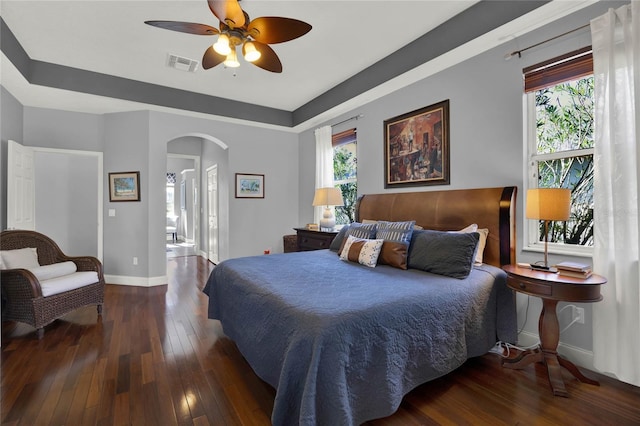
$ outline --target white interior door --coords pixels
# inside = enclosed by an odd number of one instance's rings
[[[218,182],[217,184],[218,175],[217,164],[207,169],[207,173],[208,215],[208,259],[217,264],[219,260],[218,244],[219,246],[218,235]]]
[[[18,229],[35,230],[35,199],[34,184],[35,180],[34,161],[34,152],[33,148],[21,145],[16,142],[9,140],[8,143],[7,188],[7,225],[8,229]]]

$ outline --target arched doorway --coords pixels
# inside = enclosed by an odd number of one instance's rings
[[[228,146],[218,139],[209,135],[197,133],[190,133],[175,138],[167,142],[167,157],[197,158],[195,169],[193,174],[194,178],[192,194],[194,199],[197,203],[197,221],[195,229],[196,254],[206,258],[216,263],[228,257],[229,247],[228,218],[229,204],[229,173]],[[215,182],[211,182],[213,175],[211,170],[215,170]],[[179,199],[176,203],[181,203],[186,200]],[[182,186],[177,192],[181,193]],[[215,243],[215,247],[210,246]]]

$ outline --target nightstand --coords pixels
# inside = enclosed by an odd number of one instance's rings
[[[338,233],[338,231],[314,231],[303,228],[294,228],[297,233],[297,243],[299,251],[307,251],[324,249],[328,249],[333,240]]]
[[[574,364],[558,355],[557,348],[559,341],[559,326],[556,308],[558,302],[596,302],[602,300],[599,287],[607,282],[605,278],[595,274],[586,279],[567,277],[554,273],[533,270],[529,268],[512,265],[507,265],[502,268],[507,274],[507,285],[515,291],[542,298],[543,306],[538,325],[541,344],[537,349],[524,351],[515,358],[503,360],[503,368],[521,369],[535,362],[540,362],[546,366],[551,387],[555,396],[568,396],[561,373],[560,367],[564,367],[581,382],[599,386],[598,382],[584,376]]]

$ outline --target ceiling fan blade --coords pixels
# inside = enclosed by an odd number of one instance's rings
[[[245,15],[237,0],[208,0],[209,7],[213,14],[222,22],[233,27],[241,27],[245,25]]]
[[[172,21],[165,21],[155,20],[153,21],[145,21],[145,24],[164,29],[180,32],[193,34],[200,35],[214,35],[219,34],[219,30],[216,28],[208,25],[196,23]]]
[[[261,54],[260,58],[253,62],[252,63],[257,66],[268,71],[276,73],[282,73],[282,65],[277,55],[273,49],[269,46],[260,42],[254,41],[254,44],[256,48]]]
[[[311,30],[312,26],[305,22],[295,19],[280,17],[259,17],[250,22],[248,26],[248,32],[255,40],[262,43],[271,44],[289,41],[299,37],[305,34]]]
[[[223,55],[216,53],[212,46],[208,46],[210,47],[204,53],[202,61],[202,65],[203,69],[209,69],[216,66],[224,61],[227,58]]]

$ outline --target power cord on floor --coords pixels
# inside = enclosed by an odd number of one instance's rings
[[[527,296],[527,303],[525,313],[525,319],[523,324],[521,328],[518,332],[517,334],[519,335],[524,329],[527,321],[528,315],[529,306],[530,302],[530,297],[532,296]]]
[[[511,349],[516,349],[520,351],[525,351],[531,349],[537,348],[539,346],[539,342],[533,345],[525,347],[521,347],[516,345],[511,344],[507,342],[498,341],[489,351],[489,353],[493,353],[502,357],[503,358],[509,358],[511,353]]]
[[[507,342],[498,341],[489,351],[489,353],[493,353],[505,358],[509,357],[512,349],[516,349],[520,351],[524,351],[538,347],[540,343],[539,341],[532,345],[526,347],[522,347],[515,345],[511,344]],[[520,329],[517,334],[519,335],[524,329],[527,321],[529,308],[530,296],[527,296],[527,303],[525,311],[525,321]],[[560,335],[579,320],[575,317],[565,328],[560,331]],[[574,308],[575,305],[570,304],[562,307],[558,312],[559,314],[568,308]]]

